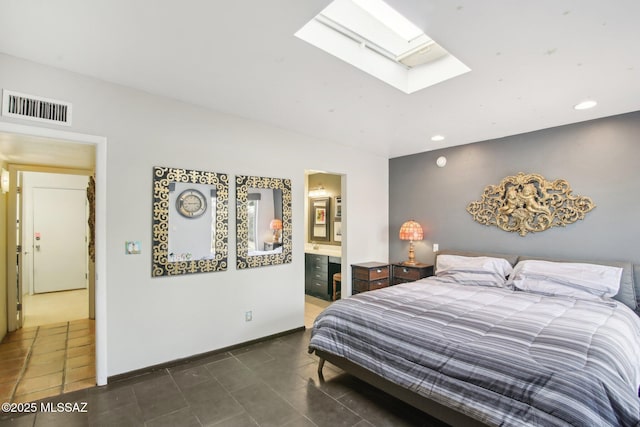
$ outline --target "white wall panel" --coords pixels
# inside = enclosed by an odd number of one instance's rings
[[[107,187],[107,347],[109,376],[216,349],[304,326],[304,169],[324,170],[346,175],[346,191],[343,195],[345,263],[388,259],[388,159],[254,121],[208,110],[75,74],[0,55],[0,87],[73,102],[74,119],[71,131],[107,137],[107,182],[96,182]],[[227,173],[230,177],[229,269],[224,272],[157,278],[151,278],[152,166],[164,166]],[[293,263],[284,265],[245,270],[235,270],[235,189],[232,178],[237,174],[287,178],[292,180],[293,212]],[[142,241],[142,255],[125,255],[123,243],[128,240]],[[253,310],[253,322],[244,322],[244,312]],[[17,123],[15,119],[0,119]]]

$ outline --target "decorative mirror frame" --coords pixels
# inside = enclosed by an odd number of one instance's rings
[[[292,262],[292,205],[291,180],[287,179],[240,175],[236,179],[236,238],[237,250],[236,263],[237,269],[242,269],[283,264]],[[248,256],[248,196],[250,188],[282,190],[282,252],[280,253]]]
[[[154,167],[153,174],[154,189],[153,194],[152,277],[157,277],[207,272],[224,271],[227,267],[228,245],[228,213],[229,183],[227,174],[163,167]],[[216,222],[214,247],[215,251],[213,259],[169,262],[169,216],[170,208],[175,208],[169,204],[170,184],[176,182],[212,185],[217,190],[215,224]]]
[[[330,228],[331,206],[331,197],[316,197],[312,198],[309,198],[309,240],[313,242],[319,241],[326,242],[331,241]],[[320,232],[324,235],[317,235],[316,231]]]
[[[595,206],[591,198],[585,196],[573,195],[571,187],[567,181],[563,179],[548,181],[542,176],[538,174],[525,174],[521,172],[516,175],[506,177],[497,185],[488,185],[484,190],[481,200],[471,202],[467,205],[467,210],[477,222],[488,226],[493,225],[505,231],[516,232],[523,236],[530,232],[541,232],[556,226],[564,227],[584,218]]]

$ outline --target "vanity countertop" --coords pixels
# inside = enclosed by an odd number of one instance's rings
[[[317,249],[314,249],[314,245],[307,243],[305,246],[305,253],[330,256],[335,257],[341,257],[342,251],[341,246],[327,245],[317,245]]]

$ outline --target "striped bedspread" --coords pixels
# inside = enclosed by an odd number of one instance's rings
[[[364,293],[335,302],[315,320],[309,350],[318,349],[347,359],[390,381],[491,425],[522,426],[640,426],[640,318],[620,302],[603,303],[544,296],[501,288],[462,285],[432,278]]]

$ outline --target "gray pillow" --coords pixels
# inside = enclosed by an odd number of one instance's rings
[[[521,256],[518,260],[540,260],[560,262],[586,263],[610,266],[618,267],[623,269],[619,291],[613,298],[628,306],[634,310],[638,310],[638,301],[634,281],[634,267],[631,263],[627,262],[606,261],[574,260],[559,259],[540,257],[535,257]]]
[[[441,254],[445,255],[454,255],[472,257],[486,256],[488,257],[501,258],[505,259],[510,263],[512,267],[517,263],[518,259],[518,255],[506,254],[493,253],[481,252],[465,251],[453,250],[443,250],[436,252],[436,261],[435,265],[437,265],[437,256]]]

